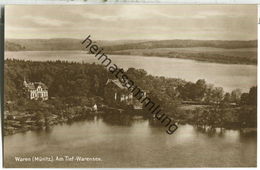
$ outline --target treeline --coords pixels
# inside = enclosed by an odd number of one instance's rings
[[[198,107],[194,110],[188,110],[188,113],[182,112],[176,115],[177,117],[203,128],[208,127],[214,128],[219,127],[232,128],[237,127],[241,128],[246,127],[257,127],[257,87],[255,86],[250,88],[249,92],[243,94],[240,89],[236,89],[231,92],[227,92],[225,93],[221,87],[214,87],[211,85],[207,85],[204,80],[198,80],[196,83],[188,82],[183,86],[179,86],[180,97],[186,101],[192,101],[194,105],[199,103],[203,107]]]
[[[231,41],[209,40],[168,40],[146,41],[118,41],[97,41],[98,44],[104,48],[107,52],[124,50],[133,49],[143,49],[166,48],[176,48],[199,47],[211,47],[228,49],[247,48],[257,48],[257,40],[247,41]],[[28,51],[36,51],[67,50],[82,50],[80,44],[84,37],[82,37],[82,40],[78,39],[26,39],[22,40],[18,39],[10,39],[6,40],[5,45],[5,49],[8,51],[17,51],[21,50]]]
[[[256,48],[257,46],[257,41],[229,41],[211,40],[160,40],[156,41],[151,41],[135,43],[124,45],[111,46],[107,46],[106,49],[108,51],[115,51],[131,49],[145,49],[164,48],[178,48],[197,47],[211,47],[227,49],[246,48]]]
[[[168,52],[158,47],[157,51],[150,51],[149,49],[135,50],[134,49],[130,50],[109,51],[108,52],[109,54],[116,55],[130,55],[145,56],[149,57],[150,56],[162,57],[173,58],[188,59],[200,61],[213,62],[217,63],[234,64],[257,64],[257,49],[255,49],[255,52],[251,52],[247,51],[247,54],[242,55],[244,56],[237,55],[237,53],[232,54],[223,52],[223,51],[214,52],[210,52],[202,49],[200,52],[196,52],[196,49],[192,49],[195,51],[185,52],[181,52],[173,51],[176,49],[172,48],[171,50],[173,50]]]
[[[47,51],[58,50],[56,51],[63,50],[85,50],[80,45],[82,41],[83,41],[85,37],[82,37],[82,39],[61,38],[51,39],[7,39],[5,42],[5,50],[10,51]],[[102,41],[98,40],[94,42],[103,47],[110,46],[128,44],[134,43],[143,42],[142,40],[127,40],[107,41],[106,40]]]
[[[154,41],[128,40],[119,40],[117,41],[96,41],[94,42],[103,48],[105,53],[111,55],[124,55],[151,56],[173,58],[190,59],[199,61],[214,62],[218,63],[235,64],[257,64],[257,41],[226,41],[204,40],[160,40]],[[9,39],[5,41],[5,51],[48,51],[71,50],[84,50],[84,47],[80,45],[82,40],[78,39]],[[243,51],[238,53],[237,49],[241,49]],[[188,49],[183,51],[183,48]],[[253,50],[249,48],[255,48]]]
[[[222,87],[215,87],[212,85],[206,84],[206,80],[200,79],[195,83],[191,82],[187,82],[186,84],[182,86],[178,86],[178,90],[180,94],[181,99],[185,100],[186,101],[195,101],[207,104],[217,103],[218,104],[221,102],[237,104],[238,105],[256,105],[257,103],[257,87],[251,87],[248,93],[242,93],[240,89],[234,89],[231,93],[227,92],[225,93]]]

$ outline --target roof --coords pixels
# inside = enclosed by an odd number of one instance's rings
[[[48,88],[44,83],[40,82],[34,82],[34,84],[36,87],[40,86],[45,90],[49,89]]]
[[[39,86],[40,86],[45,90],[49,89],[48,88],[44,83],[40,82],[31,82],[27,83],[26,81],[25,87],[30,90],[34,90]]]
[[[106,83],[106,85],[112,82],[113,83],[121,89],[128,89],[124,86],[123,86],[121,82],[117,79],[111,80],[113,79],[108,79]]]
[[[133,92],[133,91],[135,88],[135,86],[132,86],[128,88],[128,87],[122,85],[122,83],[117,79],[108,79],[106,83],[106,85],[112,82],[113,83],[118,87],[121,89],[125,89],[129,91]],[[144,92],[145,92],[146,95],[147,91],[147,90],[140,89]]]
[[[24,86],[30,90],[35,90],[35,87],[33,83],[28,83]]]

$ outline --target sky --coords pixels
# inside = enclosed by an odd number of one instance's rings
[[[257,40],[257,5],[160,5],[156,5],[7,5],[5,9],[5,38],[24,39],[39,39],[62,38],[73,38],[82,39],[88,35],[97,40],[155,40],[178,39],[217,40]]]

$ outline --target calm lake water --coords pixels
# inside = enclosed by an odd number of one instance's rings
[[[148,120],[135,120],[128,117],[122,119],[126,121],[112,119],[112,121],[99,117],[94,117],[89,120],[84,120],[70,124],[57,125],[47,131],[44,130],[36,132],[31,131],[4,137],[5,167],[249,167],[256,166],[256,135],[246,135],[237,130],[226,130],[221,132],[219,128],[215,132],[209,131],[202,131],[190,125],[183,125],[172,135],[165,134],[165,128],[151,126]],[[87,162],[57,162],[15,162],[14,156],[26,157],[41,156],[54,156],[67,156],[97,157],[102,160],[98,162],[89,161]]]
[[[248,92],[251,87],[256,85],[257,81],[257,69],[256,65],[225,64],[212,63],[183,59],[166,58],[158,57],[129,56],[127,55],[108,55],[112,60],[112,62],[125,69],[131,67],[138,68],[146,70],[149,74],[158,76],[162,76],[175,78],[179,78],[194,82],[200,79],[205,79],[209,83],[213,84],[217,86],[223,87],[225,91],[231,91],[239,87],[243,92]],[[62,60],[93,63],[94,62],[100,64],[100,62],[92,55],[88,54],[84,51],[26,51],[24,52],[6,52],[5,54],[6,58],[11,58],[29,60],[35,61]]]

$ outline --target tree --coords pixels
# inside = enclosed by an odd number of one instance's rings
[[[241,123],[241,126],[248,127],[256,127],[257,125],[257,107],[255,106],[250,106],[246,105],[248,106],[242,106],[239,111],[239,116],[238,118]]]
[[[196,83],[194,91],[195,95],[195,96],[198,100],[202,100],[203,96],[204,97],[206,90],[207,87],[206,82],[204,79],[199,79]]]
[[[223,101],[225,103],[230,103],[231,101],[231,97],[230,93],[226,92],[228,93],[225,93]]]
[[[194,83],[190,82],[187,83],[182,87],[183,86],[179,87],[180,94],[182,98],[182,99],[187,100],[195,100],[196,96],[196,91],[193,90],[197,87],[196,86]]]
[[[214,103],[218,104],[222,101],[224,93],[223,88],[221,87],[215,87],[212,92],[212,98]]]
[[[232,91],[231,94],[231,102],[238,103],[240,102],[241,94],[241,90],[240,89],[236,89]]]
[[[242,93],[240,101],[241,106],[242,105],[247,105],[249,102],[249,93]]]
[[[205,97],[204,101],[207,103],[211,103],[213,101],[212,97],[212,93],[214,86],[212,84],[208,84],[205,91]]]
[[[256,105],[257,103],[257,87],[255,86],[253,87],[251,87],[249,92],[248,101],[250,105]]]

